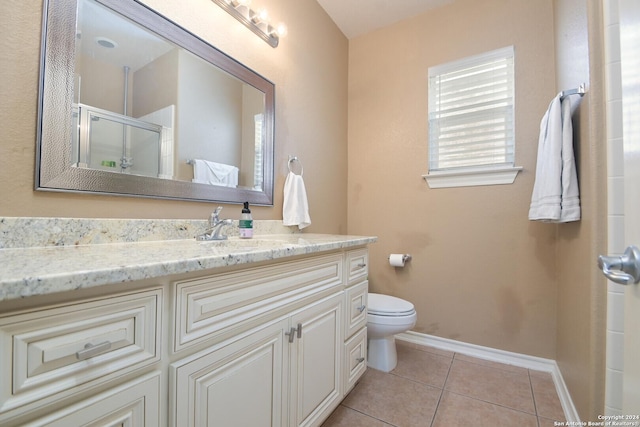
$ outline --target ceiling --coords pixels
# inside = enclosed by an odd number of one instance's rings
[[[83,54],[90,58],[99,57],[101,61],[120,67],[127,65],[131,71],[135,71],[144,66],[173,49],[174,45],[154,33],[143,28],[110,9],[95,2],[81,0],[78,4],[78,18],[77,41]],[[101,41],[111,42],[108,48]]]
[[[320,4],[348,39],[353,38],[417,15],[432,9],[446,4],[453,3],[454,0],[316,0]]]

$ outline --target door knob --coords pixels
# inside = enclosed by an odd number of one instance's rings
[[[598,265],[608,279],[616,283],[626,285],[640,282],[640,249],[632,245],[627,248],[622,256],[606,256],[600,255],[598,258]]]

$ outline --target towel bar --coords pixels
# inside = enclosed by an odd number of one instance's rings
[[[585,83],[581,83],[578,88],[566,90],[561,92],[560,94],[560,98],[561,100],[568,96],[577,94],[578,95],[583,96],[586,92],[586,88]]]

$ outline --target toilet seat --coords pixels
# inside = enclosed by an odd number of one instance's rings
[[[372,293],[368,293],[368,314],[387,317],[398,317],[409,316],[415,313],[415,309],[413,304],[405,300],[387,295]]]

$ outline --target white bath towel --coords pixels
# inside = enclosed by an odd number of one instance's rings
[[[231,187],[236,187],[238,184],[238,177],[239,169],[235,166],[199,159],[194,159],[193,162],[194,177],[192,182],[215,185],[219,185]]]
[[[297,175],[290,171],[286,178],[284,188],[283,219],[284,226],[293,226],[297,225],[299,229],[303,229],[311,224],[309,213],[308,203],[306,191],[302,175]]]
[[[573,132],[571,118],[571,104],[569,96],[562,99],[559,94],[551,102],[540,124],[540,130],[535,180],[529,213],[529,219],[552,222],[565,222],[576,221],[580,219],[580,207],[579,192],[573,147]]]

